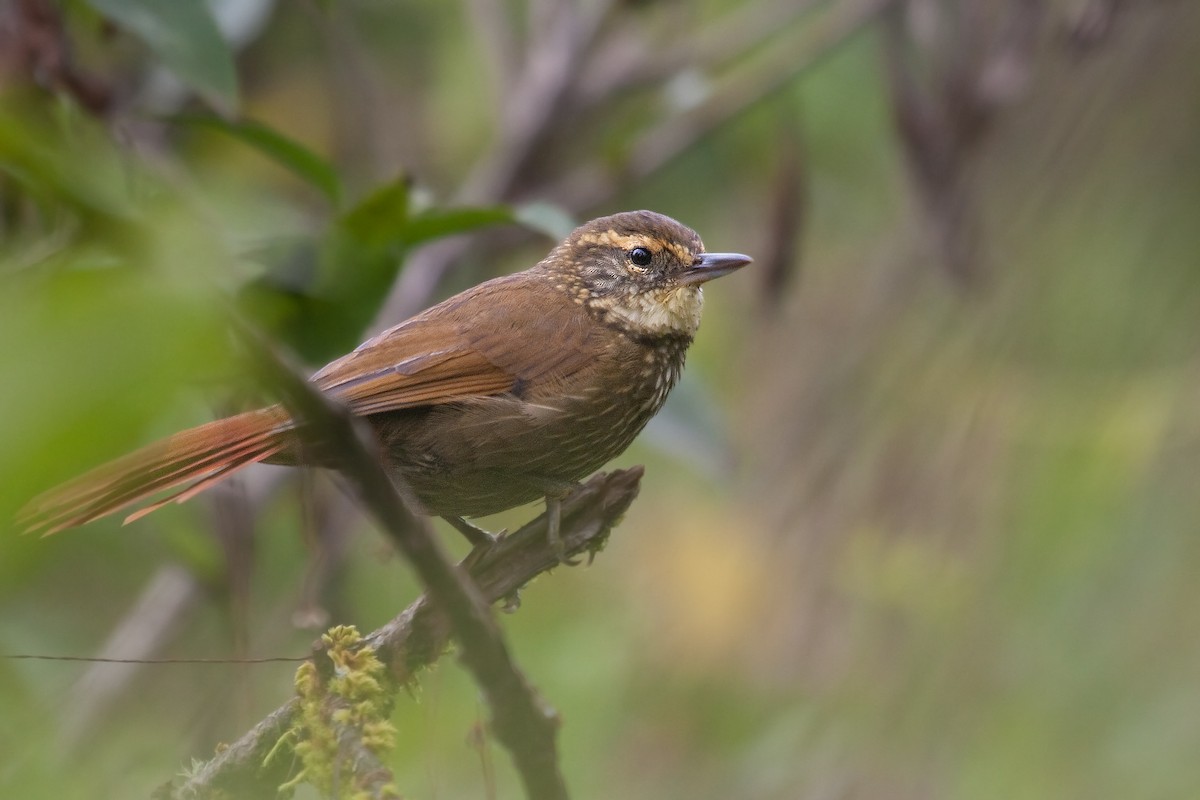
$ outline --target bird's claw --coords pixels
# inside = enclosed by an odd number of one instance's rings
[[[514,613],[520,608],[521,600],[518,588],[503,598],[504,603],[501,608],[502,612],[508,614]]]
[[[464,517],[442,517],[457,530],[473,545],[477,548],[482,547],[490,547],[502,540],[507,533],[506,528],[494,534],[469,522]]]

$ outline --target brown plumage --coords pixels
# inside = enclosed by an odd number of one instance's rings
[[[700,318],[702,283],[750,263],[740,254],[705,254],[698,235],[672,219],[644,210],[600,218],[581,226],[532,269],[477,285],[388,330],[317,372],[310,380],[371,423],[382,443],[386,465],[410,485],[429,513],[446,517],[477,542],[481,538],[462,518],[494,513],[545,496],[553,510],[564,491],[624,450],[661,405],[677,379]],[[294,421],[278,405],[189,429],[98,468],[33,500],[21,513],[25,527],[49,534],[103,517],[168,489],[176,492],[130,516],[127,522],[173,500],[181,502],[252,463],[311,463],[311,449],[302,450]]]

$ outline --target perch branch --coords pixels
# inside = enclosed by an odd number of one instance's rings
[[[237,796],[256,796],[271,792],[287,778],[286,766],[263,767],[264,758],[294,723],[299,703],[294,698],[263,719],[257,725],[196,770],[187,779],[161,796],[169,798],[205,798],[223,790]],[[634,468],[596,476],[562,501],[562,542],[569,557],[598,550],[637,494],[642,468]],[[398,685],[408,683],[420,669],[434,663],[449,646],[450,624],[428,597],[422,596],[391,621],[365,637]],[[558,565],[558,557],[548,542],[545,513],[498,543],[488,557],[470,565],[469,572],[484,598],[491,603],[510,596],[538,575]]]
[[[391,800],[399,797],[394,788],[392,771],[379,758],[363,740],[360,731],[354,725],[340,723],[334,714],[331,724],[335,730],[340,757],[355,777],[354,788],[365,793],[370,800]],[[354,794],[355,799],[360,798],[361,794]]]

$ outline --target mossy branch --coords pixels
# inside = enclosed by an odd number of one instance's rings
[[[288,757],[267,758],[295,725],[302,703],[295,697],[266,717],[232,744],[225,746],[210,760],[194,767],[185,778],[161,788],[155,796],[180,800],[230,796],[243,797],[273,796],[277,788],[292,778],[297,765]],[[638,467],[597,475],[562,501],[562,540],[568,556],[600,551],[610,533],[637,495],[643,469]],[[397,687],[412,681],[418,671],[439,659],[450,643],[450,621],[423,595],[388,623],[364,637],[364,643],[372,647]],[[511,596],[538,575],[558,565],[558,559],[547,538],[545,513],[502,540],[485,559],[464,565],[485,600],[491,604]]]

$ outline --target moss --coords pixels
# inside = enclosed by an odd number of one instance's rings
[[[364,784],[366,776],[357,773],[355,760],[339,753],[338,730],[348,728],[356,731],[364,747],[382,761],[394,747],[396,731],[389,720],[394,696],[383,665],[353,626],[336,626],[323,635],[324,654],[333,663],[332,676],[325,682],[313,661],[303,663],[296,672],[295,686],[300,706],[296,722],[267,757],[269,762],[283,745],[288,745],[301,762],[301,769],[292,779],[279,787],[281,794],[289,795],[301,783],[309,783],[325,796],[339,800],[356,800],[373,797]],[[400,798],[399,792],[388,783],[381,796]]]

